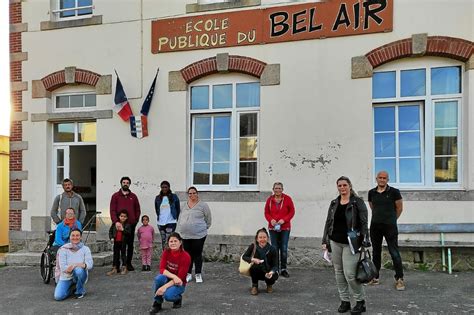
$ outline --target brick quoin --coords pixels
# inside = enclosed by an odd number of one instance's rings
[[[427,44],[425,56],[433,56],[444,57],[466,62],[474,52],[474,43],[463,39],[443,36],[429,36],[427,39]],[[412,39],[408,38],[393,42],[379,47],[371,51],[365,55],[373,67],[374,68],[391,61],[412,56]]]
[[[217,64],[216,57],[212,57],[210,58],[202,59],[187,66],[180,70],[184,80],[188,83],[190,83],[196,80],[205,76],[217,73]],[[267,63],[252,58],[241,56],[237,56],[231,55],[229,57],[228,70],[231,72],[236,72],[248,74],[256,77],[260,78]]]
[[[9,221],[10,230],[14,230],[19,231],[21,230],[21,219],[22,215],[21,210],[10,210]]]
[[[22,16],[21,3],[12,3],[14,4],[10,4],[9,11],[9,18],[10,24],[21,23],[22,19]]]

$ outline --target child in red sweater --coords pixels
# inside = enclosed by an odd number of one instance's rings
[[[173,308],[180,308],[182,304],[182,295],[185,291],[187,271],[191,263],[191,256],[182,248],[182,239],[179,233],[174,232],[168,237],[167,247],[163,252],[161,259],[159,268],[160,274],[155,277],[154,282],[154,302],[150,312],[151,314],[158,313],[162,308],[162,304],[164,300],[173,302]]]
[[[151,260],[153,249],[154,233],[154,229],[149,223],[149,218],[147,215],[143,215],[141,220],[143,225],[139,228],[137,234],[140,246],[141,255],[142,261],[142,271],[151,271]]]

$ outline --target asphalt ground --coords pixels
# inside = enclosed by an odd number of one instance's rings
[[[183,305],[181,309],[171,309],[171,303],[167,302],[163,304],[163,314],[336,314],[339,301],[332,268],[309,268],[297,267],[289,268],[290,278],[280,278],[274,286],[274,293],[266,294],[264,282],[260,286],[260,295],[250,296],[250,279],[237,273],[238,264],[216,263],[206,262],[203,269],[204,282],[200,284],[193,282],[189,283],[183,296]],[[156,272],[133,271],[126,275],[106,276],[109,267],[96,268],[90,273],[87,285],[87,295],[81,300],[72,298],[59,302],[53,300],[54,284],[43,284],[38,267],[7,267],[0,268],[0,314],[147,314],[152,302],[152,282]],[[381,285],[366,287],[367,299],[367,314],[474,314],[474,272],[457,273],[450,275],[438,272],[408,271],[405,275],[406,291],[395,291],[393,284],[393,272],[389,270],[381,270]]]

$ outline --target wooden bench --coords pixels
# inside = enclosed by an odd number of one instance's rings
[[[440,224],[398,224],[398,234],[432,234],[439,233],[440,237],[440,241],[439,244],[425,244],[421,243],[410,245],[412,244],[406,245],[410,247],[418,247],[441,248],[442,258],[442,265],[443,271],[446,271],[446,257],[447,255],[448,264],[447,266],[449,275],[452,273],[452,263],[451,248],[460,247],[464,248],[467,247],[474,247],[474,243],[449,243],[445,241],[445,234],[456,233],[474,233],[474,223],[444,223]],[[446,256],[445,249],[447,249],[447,254]]]

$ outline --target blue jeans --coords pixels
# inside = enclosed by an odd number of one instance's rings
[[[174,302],[180,300],[182,295],[183,294],[185,290],[185,286],[184,285],[180,286],[175,285],[173,286],[168,288],[165,292],[163,296],[157,296],[155,295],[157,290],[171,280],[167,276],[160,274],[155,277],[154,282],[153,288],[154,300],[155,301],[159,303],[162,303],[164,298],[167,301]]]
[[[395,272],[395,279],[403,278],[403,269],[401,256],[398,247],[398,229],[396,224],[392,224],[372,223],[370,227],[370,236],[373,248],[373,261],[378,271],[379,271],[381,267],[381,263],[382,243],[384,236],[386,241],[388,249],[392,259]]]
[[[289,237],[290,233],[290,230],[283,230],[279,232],[276,232],[272,230],[269,230],[270,234],[271,244],[277,249],[277,253],[280,259],[279,268],[279,270],[286,270],[287,268],[288,246]]]
[[[77,267],[72,271],[72,280],[60,280],[57,284],[55,289],[54,296],[55,300],[60,301],[65,299],[72,294],[71,286],[74,284],[76,285],[75,295],[81,295],[86,293],[85,286],[86,281],[87,283],[88,274],[86,270],[82,268]]]

